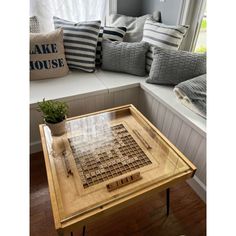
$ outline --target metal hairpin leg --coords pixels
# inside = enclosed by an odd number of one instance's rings
[[[170,190],[168,187],[166,190],[166,202],[167,216],[169,216],[170,201]]]
[[[85,236],[85,231],[86,227],[84,225],[83,227],[83,231],[82,235]]]

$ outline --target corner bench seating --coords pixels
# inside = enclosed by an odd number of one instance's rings
[[[37,103],[43,99],[61,100],[67,102],[69,106],[69,116],[74,116],[131,103],[135,106],[175,145],[195,164],[198,169],[195,176],[188,182],[201,198],[205,201],[206,189],[206,120],[185,107],[179,103],[173,91],[173,87],[149,84],[145,82],[145,77],[140,77],[122,73],[110,72],[99,69],[92,73],[88,73],[80,71],[76,71],[70,72],[67,76],[59,78],[34,81],[30,81],[30,149],[31,153],[36,152],[41,150],[41,146],[38,125],[43,122],[40,113],[36,111]]]

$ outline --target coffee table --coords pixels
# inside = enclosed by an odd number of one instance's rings
[[[79,230],[85,235],[85,228],[86,224],[97,219],[113,213],[158,192],[166,190],[167,204],[167,216],[169,213],[169,205],[170,187],[178,183],[194,176],[196,168],[172,143],[132,105],[127,105],[67,119],[66,124],[66,128],[67,132],[61,136],[52,136],[49,128],[44,124],[40,124],[40,132],[46,168],[55,227],[59,235],[70,235]]]

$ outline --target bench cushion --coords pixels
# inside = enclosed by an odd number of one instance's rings
[[[61,99],[65,100],[83,96],[87,96],[100,93],[107,92],[107,89],[101,81],[96,77],[95,73],[88,73],[80,71],[74,71],[65,76],[60,78],[54,79],[50,79],[34,81],[30,81],[30,101],[31,107],[35,105],[39,101],[41,101],[44,97],[46,100],[57,99]]]
[[[105,71],[100,69],[101,70],[96,71],[95,73],[97,77],[105,86],[109,91],[110,92],[118,91],[119,90],[131,88],[138,87],[140,86],[140,82],[144,82],[147,77],[147,76],[142,77],[124,73],[117,73],[109,71]]]

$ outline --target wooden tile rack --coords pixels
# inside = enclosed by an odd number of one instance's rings
[[[117,189],[127,185],[141,179],[142,178],[140,174],[140,172],[136,172],[138,173],[135,173],[126,177],[120,179],[111,183],[107,184],[107,189],[109,192]]]

